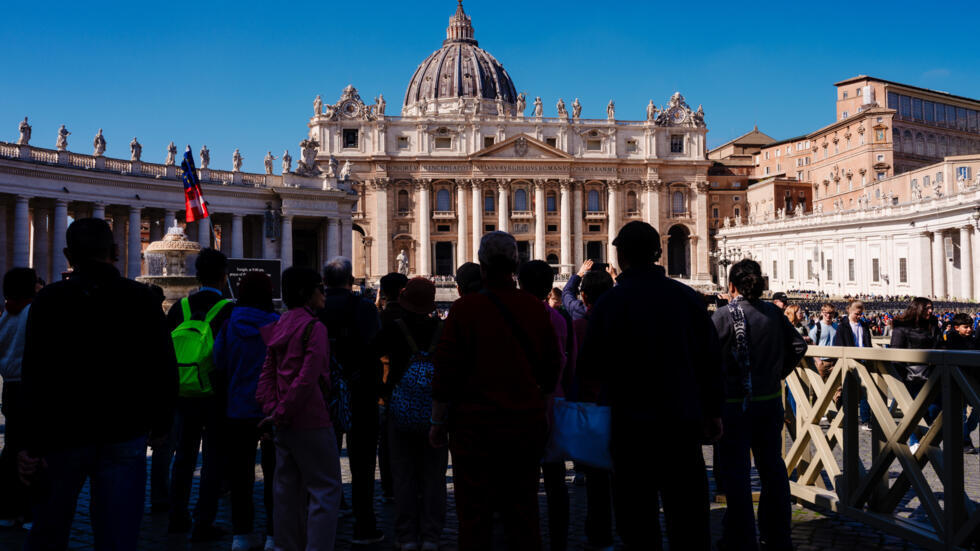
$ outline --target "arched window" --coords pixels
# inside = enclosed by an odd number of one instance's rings
[[[548,254],[546,260],[547,263],[552,265],[556,265],[560,263],[558,256],[553,253],[552,254]]]
[[[601,211],[600,196],[598,191],[593,189],[594,190],[589,190],[587,197],[587,212],[597,212]]]
[[[903,135],[903,151],[906,153],[914,153],[914,147],[912,135],[910,131],[906,130]]]
[[[636,213],[638,210],[638,203],[637,196],[636,192],[631,190],[627,193],[626,202],[626,209],[628,213]]]
[[[947,138],[945,135],[940,135],[938,142],[938,157],[944,157],[948,155]]]
[[[893,131],[893,146],[895,150],[901,152],[901,133],[899,129],[895,128]]]
[[[436,195],[436,211],[442,212],[446,212],[451,211],[450,201],[451,203],[450,192],[446,189],[439,189]]]
[[[548,192],[546,199],[546,208],[547,212],[557,212],[557,198],[555,192]]]
[[[397,197],[397,206],[399,214],[407,214],[409,211],[409,195],[407,190],[399,190]]]
[[[514,211],[528,211],[528,205],[527,194],[526,190],[521,188],[515,191],[514,200]]]
[[[685,200],[684,193],[680,191],[675,191],[672,195],[672,213],[675,215],[683,215],[686,211],[685,204]]]
[[[937,154],[937,150],[936,152],[937,147],[935,135],[930,134],[927,138],[927,145],[926,154],[931,157],[935,157]]]
[[[915,148],[915,153],[918,155],[925,155],[925,141],[923,136],[920,132],[916,135]]]

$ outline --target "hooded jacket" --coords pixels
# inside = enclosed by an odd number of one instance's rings
[[[260,331],[268,350],[257,387],[256,397],[265,414],[271,416],[278,428],[311,429],[330,427],[331,422],[320,386],[321,379],[329,385],[329,346],[326,327],[306,308],[296,308],[286,312],[276,323],[263,327]],[[304,343],[304,332],[313,323],[308,342]]]
[[[257,385],[267,351],[267,347],[260,333],[261,328],[276,322],[280,318],[277,314],[252,307],[238,306],[233,309],[229,320],[215,338],[214,349],[214,359],[216,368],[228,383],[226,413],[229,418],[238,419],[261,419],[264,413],[256,400]]]
[[[941,336],[938,326],[932,320],[925,326],[901,319],[896,319],[893,324],[894,327],[889,347],[899,349],[934,349],[938,347]],[[926,380],[931,372],[930,366],[923,364],[907,364],[899,366],[899,372],[905,371],[907,381]]]

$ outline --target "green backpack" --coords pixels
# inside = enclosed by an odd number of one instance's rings
[[[204,397],[214,395],[214,390],[211,384],[211,374],[214,369],[213,353],[214,337],[211,327],[211,322],[230,301],[222,299],[210,309],[203,320],[193,320],[188,298],[180,300],[184,321],[171,333],[178,364],[180,397]]]

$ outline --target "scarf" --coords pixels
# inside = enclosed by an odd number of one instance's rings
[[[745,393],[742,405],[743,411],[747,409],[752,393],[752,387],[749,345],[749,330],[742,307],[745,297],[737,296],[729,302],[729,311],[734,332],[735,338],[734,354],[740,377],[741,385]]]

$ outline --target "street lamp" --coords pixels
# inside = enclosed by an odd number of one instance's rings
[[[973,213],[972,218],[974,222],[974,227],[976,230],[980,230],[980,206],[976,206]]]
[[[740,248],[727,248],[727,236],[722,236],[721,249],[716,249],[708,254],[716,263],[720,268],[719,275],[719,284],[724,288],[727,284],[727,267],[744,257]]]

